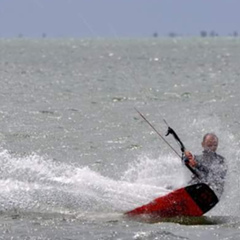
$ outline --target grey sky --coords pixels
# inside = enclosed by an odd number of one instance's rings
[[[240,16],[239,12],[240,6],[240,0],[0,0],[0,37],[12,37],[22,34],[29,37],[39,37],[44,33],[51,37],[122,37],[146,37],[150,36],[155,32],[164,36],[171,32],[175,32],[182,35],[199,35],[200,30],[205,30],[209,32],[213,30],[221,35],[228,35],[234,31],[240,31]]]

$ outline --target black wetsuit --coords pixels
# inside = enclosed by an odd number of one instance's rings
[[[215,193],[220,198],[222,194],[224,189],[224,185],[226,176],[227,168],[226,162],[224,158],[216,153],[215,152],[203,151],[203,153],[204,154],[195,156],[195,161],[196,159],[197,164],[194,168],[198,174],[199,174],[200,178],[193,176],[189,184],[201,183],[205,183],[210,186]]]

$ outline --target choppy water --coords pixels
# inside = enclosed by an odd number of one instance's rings
[[[64,40],[48,40],[4,39],[0,40],[0,141],[0,239],[239,239],[240,233],[239,172],[240,168],[239,149],[239,115],[240,40],[236,38],[209,38],[171,39],[166,39]],[[138,108],[154,125],[163,135],[166,130],[163,118],[175,129],[187,147],[196,154],[201,152],[201,138],[205,132],[214,131],[220,138],[219,153],[226,157],[229,168],[226,189],[220,203],[203,218],[192,220],[179,220],[183,224],[167,222],[150,224],[145,222],[137,222],[123,217],[123,212],[150,201],[154,198],[168,192],[167,186],[179,187],[185,185],[190,175],[174,154],[136,113],[134,107]],[[177,149],[178,147],[172,138],[167,139]]]

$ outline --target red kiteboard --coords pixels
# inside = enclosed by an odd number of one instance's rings
[[[131,217],[137,217],[142,215],[146,215],[157,218],[170,218],[180,216],[190,216],[194,217],[201,216],[215,206],[218,202],[218,198],[210,187],[203,183],[199,183],[201,184],[196,184],[181,188],[170,193],[166,195],[155,199],[151,202],[147,204],[127,212],[125,214]]]

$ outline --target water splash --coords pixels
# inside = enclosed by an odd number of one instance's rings
[[[171,155],[162,155],[157,159],[152,158],[146,155],[139,156],[137,160],[129,164],[128,168],[123,175],[122,180],[135,183],[142,184],[146,184],[157,187],[160,186],[165,189],[172,188],[170,189],[175,189],[184,185],[188,179],[188,175],[185,170],[182,164],[180,159],[175,157]]]
[[[11,154],[6,150],[0,150],[0,211],[10,211],[15,209],[21,211],[32,211],[62,213],[86,213],[90,212],[99,213],[109,213],[116,212],[121,213],[143,204],[147,203],[156,197],[163,195],[169,192],[169,188],[174,189],[185,185],[190,177],[190,173],[183,167],[180,160],[171,154],[167,155],[162,154],[158,159],[149,157],[144,154],[129,164],[128,168],[123,172],[120,179],[112,179],[104,176],[88,167],[83,167],[55,161],[51,159],[34,154],[23,157],[19,157]],[[220,124],[214,123],[206,119],[203,121],[194,121],[188,125],[188,129],[192,143],[187,145],[197,148],[196,129],[202,134],[207,128],[220,133],[219,137],[221,140],[222,151],[227,152],[226,159],[230,163],[226,185],[226,190],[220,203],[211,212],[211,214],[220,215],[239,215],[239,207],[239,182],[238,175],[240,163],[240,158],[239,143],[232,134],[223,129],[219,128]]]
[[[107,212],[116,211],[121,212],[136,206],[150,201],[154,196],[163,194],[167,191],[160,187],[152,185],[143,181],[138,181],[114,180],[103,176],[87,167],[77,167],[69,164],[56,162],[50,159],[33,154],[25,157],[16,157],[11,155],[8,151],[5,150],[0,153],[0,161],[1,167],[0,172],[1,176],[0,185],[1,189],[0,204],[0,211],[6,211],[15,209],[24,211],[59,212],[86,212],[90,211],[101,212]]]

